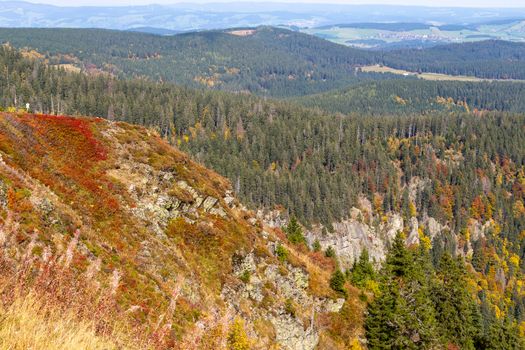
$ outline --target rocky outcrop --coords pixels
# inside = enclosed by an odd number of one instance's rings
[[[487,221],[484,223],[482,223],[478,221],[472,220],[473,221],[469,222],[468,228],[470,232],[470,237],[472,242],[476,242],[480,239],[485,238],[488,232],[493,226],[493,222],[491,221]]]
[[[407,245],[415,245],[419,244],[420,240],[419,239],[419,223],[417,218],[415,217],[411,217],[409,223],[410,230],[407,239],[406,240]]]
[[[308,272],[302,267],[293,266],[288,263],[280,264],[276,263],[275,251],[277,246],[283,242],[268,240],[269,234],[264,229],[261,233],[263,239],[267,241],[268,252],[272,255],[266,257],[256,256],[254,252],[234,254],[232,263],[233,273],[242,283],[231,282],[225,285],[222,292],[222,298],[234,309],[241,313],[247,303],[251,304],[249,315],[242,315],[251,322],[260,319],[268,320],[273,326],[275,334],[274,342],[279,345],[281,349],[292,350],[314,350],[319,342],[319,330],[315,327],[314,320],[315,313],[338,313],[344,304],[345,299],[333,299],[315,297],[309,294],[308,290],[310,279]],[[297,308],[297,315],[290,308]],[[299,314],[308,315],[300,318]]]
[[[432,239],[442,232],[444,231],[442,230],[448,229],[448,227],[443,225],[436,220],[432,217],[427,216],[425,220],[424,219],[424,224],[427,229],[430,238]]]
[[[294,318],[286,314],[282,314],[270,318],[270,319],[276,330],[276,341],[281,345],[283,349],[290,350],[312,350],[316,348],[320,337],[313,327],[308,327],[304,330],[304,325]]]
[[[164,232],[169,222],[177,217],[190,215],[194,218],[199,218],[199,212],[214,214],[223,217],[227,216],[226,210],[222,206],[218,198],[202,194],[183,180],[177,180],[177,173],[173,171],[165,171],[157,170],[150,165],[135,160],[127,155],[132,151],[124,145],[114,142],[118,146],[116,150],[118,157],[118,168],[108,170],[107,174],[125,185],[130,196],[135,201],[135,206],[128,208],[129,212],[142,221],[149,223],[148,227],[160,237],[165,237]],[[115,138],[119,133],[124,131],[115,126],[110,130],[105,131],[107,137]],[[225,198],[229,199],[230,203],[233,202],[231,194],[225,194]]]
[[[272,210],[268,211],[264,210],[258,210],[257,213],[257,218],[265,223],[266,226],[273,228],[279,228],[284,226],[287,225],[287,219],[286,219],[282,216],[282,212],[278,210]]]
[[[315,227],[314,229],[307,231],[307,239],[311,244],[317,239],[324,250],[331,246],[335,251],[341,264],[345,268],[350,267],[354,261],[358,259],[363,249],[367,249],[372,260],[378,263],[384,260],[388,245],[395,236],[398,231],[403,230],[403,219],[397,214],[388,215],[386,222],[381,223],[375,227],[362,221],[363,214],[358,208],[353,208],[351,218],[333,224],[334,231],[330,233],[323,233],[322,227]]]

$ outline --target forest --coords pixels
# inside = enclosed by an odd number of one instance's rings
[[[166,81],[196,88],[202,87],[281,98],[307,95],[345,88],[362,82],[395,78],[400,80],[407,78],[389,74],[367,73],[360,71],[359,67],[375,64],[380,64],[417,72],[432,72],[497,79],[525,79],[524,44],[496,41],[448,45],[418,50],[368,51],[335,44],[317,37],[285,29],[270,27],[259,27],[212,31],[193,32],[169,36],[95,29],[46,29],[0,28],[0,43],[10,43],[13,47],[26,49],[29,55],[40,56],[55,65],[68,65],[87,71],[104,71],[122,78],[144,77],[154,81]]]
[[[371,64],[375,61],[370,53],[345,47],[308,35],[271,27],[261,27],[246,36],[233,35],[225,31],[211,31],[188,33],[172,36],[162,36],[140,33],[90,29],[0,29],[0,41],[9,43],[15,47],[25,47],[35,49],[46,56],[52,64],[74,64],[84,69],[95,68],[123,77],[146,77],[153,81],[168,81],[195,87],[202,87],[283,97],[308,94],[347,86],[356,82],[372,78],[382,79],[383,75],[357,72],[354,66]]]
[[[525,44],[496,40],[489,40],[483,42],[442,45],[421,50],[417,49],[411,49],[399,50],[391,52],[384,57],[384,64],[390,66],[417,72],[431,72],[458,75],[476,76],[482,78],[509,79],[525,79]]]
[[[347,282],[362,289],[362,298],[369,301],[365,329],[370,349],[431,349],[443,344],[455,349],[521,349],[525,322],[525,148],[525,116],[519,100],[524,88],[519,84],[486,84],[407,81],[400,85],[412,98],[401,94],[392,106],[384,96],[394,93],[392,86],[400,81],[375,82],[359,85],[360,95],[351,96],[348,100],[367,98],[364,106],[383,100],[387,101],[368,111],[357,103],[344,102],[328,107],[320,102],[311,103],[337,114],[301,106],[289,101],[270,100],[248,95],[188,88],[142,78],[120,79],[108,74],[89,74],[70,72],[24,56],[18,51],[5,46],[0,49],[0,66],[6,78],[0,81],[0,103],[5,110],[17,110],[29,103],[31,112],[55,114],[88,115],[148,126],[195,159],[230,179],[236,194],[253,209],[282,207],[307,227],[320,223],[330,232],[333,223],[345,219],[360,197],[365,197],[373,206],[373,215],[363,220],[379,222],[389,214],[400,213],[405,220],[430,216],[447,225],[448,231],[430,241],[427,228],[421,227],[419,247],[405,247],[403,233],[399,233],[380,272],[365,255],[348,271],[335,270],[331,287],[345,296]],[[472,241],[470,229],[473,222],[489,222],[491,230],[483,237]],[[415,182],[422,184],[414,196],[409,193],[409,185]],[[292,239],[291,244],[304,245],[304,240]],[[400,110],[401,100],[411,107]],[[471,245],[472,254],[464,258]]]
[[[314,107],[333,113],[339,112],[344,114],[355,113],[362,113],[376,115],[392,113],[400,114],[462,111],[479,110],[519,112],[525,112],[525,83],[517,82],[470,82],[448,81],[430,81],[419,79],[388,79],[382,81],[364,82],[343,89],[289,99],[292,101],[308,107]]]

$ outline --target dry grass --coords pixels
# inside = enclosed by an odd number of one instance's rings
[[[5,309],[0,309],[0,350],[51,349],[79,349],[107,350],[118,348],[117,343],[107,337],[98,335],[95,322],[91,321],[80,320],[72,310],[66,311],[55,308],[38,299],[35,294],[29,294],[24,297],[19,297]],[[116,334],[111,337],[114,338]]]
[[[77,239],[73,238],[63,256],[53,256],[46,252],[47,258],[41,260],[32,255],[35,245],[30,242],[20,260],[11,259],[4,250],[0,250],[0,350],[37,349],[141,349],[153,348],[153,339],[142,339],[132,333],[134,329],[129,322],[126,315],[117,305],[114,294],[115,287],[113,281],[109,282],[107,287],[101,287],[100,282],[95,279],[96,269],[83,275],[78,275],[70,265],[73,257]]]

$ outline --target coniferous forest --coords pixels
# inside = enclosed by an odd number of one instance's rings
[[[525,329],[525,83],[515,82],[467,82],[429,81],[358,72],[357,65],[381,63],[404,69],[471,75],[487,78],[523,79],[522,65],[506,65],[506,60],[524,61],[523,46],[496,42],[384,53],[371,52],[339,47],[317,38],[304,42],[301,34],[265,27],[256,36],[269,46],[274,35],[285,36],[285,42],[270,47],[271,57],[257,56],[259,42],[245,48],[244,54],[228,62],[231,69],[240,67],[240,72],[218,70],[226,91],[206,88],[195,82],[193,68],[201,45],[207,46],[211,55],[201,62],[203,73],[225,51],[234,51],[239,39],[220,32],[182,35],[175,44],[168,38],[132,33],[73,30],[0,30],[14,46],[28,46],[21,51],[10,46],[0,47],[0,105],[4,111],[19,112],[29,103],[29,112],[56,115],[92,116],[146,126],[198,162],[228,178],[236,195],[252,210],[280,208],[290,222],[283,230],[289,244],[313,255],[330,266],[332,292],[348,301],[354,292],[367,307],[360,322],[364,339],[357,345],[372,349],[524,349]],[[422,224],[417,228],[418,244],[405,245],[410,229],[407,225],[393,238],[383,263],[372,260],[365,249],[351,267],[340,265],[335,252],[305,239],[306,231],[319,226],[327,236],[334,231],[334,224],[351,218],[351,209],[364,201],[370,203],[370,210],[359,221],[377,227],[398,213],[405,223],[432,218],[444,228],[437,235]],[[351,311],[344,308],[327,330],[347,348],[352,344],[344,335],[352,322]],[[80,71],[58,65],[73,62],[78,58],[85,67]],[[284,262],[289,258],[287,249],[278,245],[275,255]],[[472,45],[478,45],[479,55],[471,61]],[[168,54],[181,50],[186,53],[180,60]],[[299,62],[288,57],[287,51],[305,60]],[[294,305],[286,304],[287,313],[294,314]],[[102,46],[105,55],[91,55]],[[121,48],[126,45],[140,47],[135,51]],[[86,35],[86,42],[69,39]],[[305,77],[303,72],[315,69],[315,74]],[[175,62],[177,70],[164,70]],[[285,99],[271,99],[257,95],[268,95]],[[98,69],[83,69],[91,63]],[[481,234],[475,227],[487,227]]]

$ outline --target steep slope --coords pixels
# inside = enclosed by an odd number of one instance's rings
[[[330,288],[328,282],[333,264],[332,260],[285,243],[281,230],[268,227],[240,205],[231,194],[230,185],[225,179],[197,164],[146,129],[122,123],[112,123],[97,119],[56,116],[2,113],[0,118],[0,272],[2,303],[0,315],[7,314],[17,302],[28,306],[35,297],[61,310],[73,310],[102,337],[114,336],[113,342],[125,347],[220,349],[233,342],[243,343],[246,333],[255,349],[266,349],[279,345],[285,349],[312,349],[320,342],[338,343],[330,331],[333,324],[340,324],[345,316],[337,313],[340,308],[353,310],[354,323],[346,323],[347,335],[342,344],[361,334],[362,304],[355,295],[343,301]],[[123,328],[124,337],[115,336]]]
[[[377,115],[394,114],[412,114],[416,113],[427,114],[431,112],[476,110],[485,110],[521,112],[525,111],[525,102],[522,97],[525,93],[525,84],[521,82],[478,82],[426,81],[418,79],[401,81],[397,80],[388,80],[362,83],[343,89],[330,91],[325,93],[294,98],[293,101],[308,107],[319,108],[330,113],[364,113]]]

